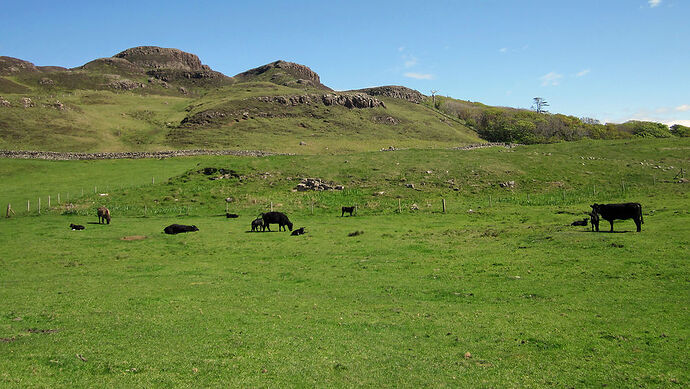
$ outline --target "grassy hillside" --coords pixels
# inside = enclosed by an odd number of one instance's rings
[[[459,121],[425,106],[400,98],[367,95],[360,92],[334,92],[322,84],[317,74],[305,66],[279,61],[230,77],[225,76],[203,65],[196,56],[173,49],[142,47],[127,50],[111,58],[97,59],[75,69],[44,68],[8,57],[0,57],[0,149],[32,149],[56,151],[134,151],[189,148],[258,149],[283,152],[326,153],[375,150],[385,147],[448,147],[482,141],[478,136]],[[359,108],[327,103],[321,99],[327,94],[348,97],[358,93],[373,101],[384,101],[385,107]],[[310,102],[295,104],[283,102],[298,96],[310,96]]]
[[[627,141],[590,141],[467,151],[425,150],[252,158],[200,157],[148,160],[80,161],[61,162],[4,160],[0,164],[0,206],[9,199],[41,196],[45,205],[47,194],[96,185],[109,196],[85,194],[38,215],[34,207],[28,216],[19,206],[15,218],[0,219],[0,285],[0,382],[5,386],[121,387],[126,386],[404,386],[571,387],[688,386],[688,268],[690,225],[688,184],[673,178],[690,164],[688,139],[640,139]],[[571,221],[582,218],[590,203],[613,201],[641,201],[645,222],[639,234],[630,220],[616,222],[616,233],[591,233],[588,227],[570,227]],[[272,202],[308,233],[296,238],[280,232],[250,233],[249,223]],[[304,175],[345,184],[346,191],[291,192]],[[196,224],[200,232],[173,236],[163,235],[162,228],[171,223]],[[207,167],[233,169],[240,177],[212,181],[202,170]],[[106,203],[114,212],[111,225],[96,225],[95,206]],[[340,218],[340,205],[359,204],[359,216]],[[234,199],[227,206],[241,218],[213,217],[225,212],[226,197]],[[69,231],[69,223],[85,224],[86,231]],[[440,213],[440,198],[447,199],[448,213]],[[499,187],[505,181],[516,181],[512,189]],[[404,212],[396,213],[399,198]]]

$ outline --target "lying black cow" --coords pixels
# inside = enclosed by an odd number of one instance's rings
[[[293,231],[292,231],[291,235],[294,236],[302,235],[306,233],[305,228],[306,227],[303,227],[296,229]]]
[[[172,224],[164,228],[164,232],[167,234],[175,234],[187,232],[199,231],[199,229],[194,225],[189,226],[189,225]]]
[[[578,220],[571,223],[571,226],[587,226],[588,222],[588,218],[587,220],[586,218],[582,220]]]
[[[83,230],[86,228],[82,225],[80,225],[70,224],[70,228],[73,230]]]
[[[292,232],[293,225],[285,214],[280,212],[269,212],[267,213],[263,213],[259,216],[263,219],[263,224],[268,231],[270,231],[270,224],[279,224],[279,231],[285,230],[285,225]]]
[[[613,232],[613,221],[618,220],[633,219],[637,227],[637,232],[641,232],[641,224],[643,224],[643,218],[640,203],[623,203],[619,204],[594,204],[590,206],[597,217],[609,221],[611,228],[610,232]],[[596,230],[599,231],[597,222]]]
[[[353,216],[353,211],[354,213],[355,207],[353,206],[351,207],[342,207],[342,210],[341,217],[343,217],[345,213],[349,213],[350,216]]]
[[[230,213],[226,213],[226,218],[238,218],[239,216],[240,215]]]

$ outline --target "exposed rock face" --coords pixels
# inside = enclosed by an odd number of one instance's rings
[[[0,97],[0,106],[5,107],[11,107],[11,103],[7,100],[5,100],[1,95]]]
[[[331,89],[322,84],[321,84],[319,75],[306,66],[295,63],[280,60],[244,72],[236,75],[235,78],[243,80],[249,80],[253,78],[275,69],[279,69],[284,73],[288,74],[295,78],[295,79],[292,83],[303,85],[315,86],[321,88],[330,90]]]
[[[54,85],[54,81],[51,79],[45,77],[40,80],[39,79],[39,84],[42,85],[46,86],[50,86]]]
[[[119,79],[111,81],[108,85],[109,87],[118,90],[130,90],[140,88],[144,88],[145,86],[144,84],[126,79]]]
[[[338,105],[344,106],[348,108],[370,108],[381,107],[385,108],[385,104],[381,101],[369,95],[360,93],[356,94],[344,94],[304,95],[280,96],[262,96],[257,98],[259,101],[277,103],[284,105],[290,105],[295,106],[303,104],[316,104],[320,103],[327,106]]]
[[[307,191],[311,190],[315,191],[336,190],[343,190],[344,186],[325,182],[317,178],[303,178],[300,182],[294,189],[297,191]]]
[[[379,87],[360,89],[352,92],[361,92],[373,96],[382,96],[400,99],[419,104],[424,100],[425,96],[416,90],[401,86],[383,86]]]
[[[125,73],[143,73],[143,68],[123,58],[113,57],[108,58],[101,58],[88,62],[79,68],[87,70],[102,68],[112,69],[111,71],[118,73],[124,72]]]
[[[36,106],[35,105],[31,99],[27,97],[23,97],[21,100],[22,103],[24,108],[28,108]]]
[[[30,62],[15,58],[11,57],[4,56],[0,56],[0,75],[10,75],[14,73],[29,71],[33,72],[37,72],[38,70],[34,64]]]
[[[210,70],[209,66],[203,65],[196,55],[184,52],[178,49],[170,48],[164,48],[153,46],[141,46],[125,50],[115,55],[114,58],[122,58],[132,63],[145,68],[161,69],[159,68],[172,69],[176,69],[192,71]]]

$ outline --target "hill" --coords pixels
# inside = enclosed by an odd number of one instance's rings
[[[307,153],[361,151],[394,147],[448,147],[481,141],[477,134],[459,121],[421,103],[425,97],[419,92],[400,87],[385,87],[337,92],[323,84],[318,74],[306,66],[284,61],[276,61],[229,77],[204,65],[196,55],[175,49],[143,46],[128,49],[108,58],[96,59],[76,68],[68,69],[52,66],[38,66],[16,58],[0,57],[0,148],[63,151],[141,151],[188,148],[258,149],[270,151]]]

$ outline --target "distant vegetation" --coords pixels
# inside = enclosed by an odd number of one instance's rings
[[[620,124],[609,123],[601,124],[598,120],[590,118],[581,118],[560,114],[553,114],[546,112],[538,112],[531,110],[488,106],[480,103],[458,100],[447,97],[436,96],[436,108],[441,111],[453,117],[461,120],[469,127],[475,130],[482,139],[495,142],[511,142],[531,144],[536,143],[548,143],[556,141],[571,141],[585,138],[594,139],[627,139],[635,137],[645,137],[664,138],[674,136],[685,137],[690,136],[689,128],[677,124],[671,129],[666,125],[660,123],[641,121],[630,121]],[[432,106],[431,101],[427,99],[426,104]]]

